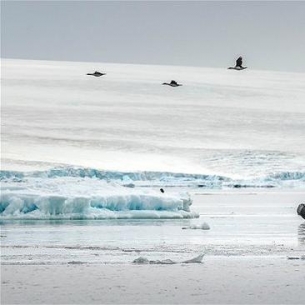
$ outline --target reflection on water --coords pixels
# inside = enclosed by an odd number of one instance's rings
[[[298,237],[299,243],[305,245],[305,222],[301,224],[298,228]]]
[[[42,226],[47,227],[62,226],[62,225],[75,227],[82,226],[160,226],[164,225],[179,226],[185,226],[190,225],[192,219],[184,219],[91,219],[77,220],[63,219],[47,220],[15,219],[8,219],[0,220],[0,224],[1,228],[5,228],[5,226],[12,226],[12,225],[16,227],[21,226]]]

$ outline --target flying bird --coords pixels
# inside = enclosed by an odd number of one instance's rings
[[[103,73],[96,71],[93,73],[87,73],[87,75],[96,76],[94,77],[99,77],[107,74],[105,73]]]
[[[182,84],[178,84],[175,80],[171,80],[171,82],[169,83],[164,82],[162,85],[168,85],[172,87],[175,87],[182,86]]]

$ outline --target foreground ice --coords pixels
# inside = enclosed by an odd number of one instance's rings
[[[16,218],[29,219],[97,219],[146,218],[191,218],[198,217],[198,214],[190,211],[191,199],[187,194],[164,194],[159,191],[148,189],[136,189],[123,186],[115,182],[100,180],[96,178],[66,177],[58,177],[44,178],[31,176],[20,180],[8,180],[2,181],[2,188],[0,204],[0,217],[8,219]]]
[[[143,257],[139,257],[133,261],[133,263],[138,264],[160,264],[164,265],[175,264],[178,263],[170,259],[158,260],[148,260],[147,258]],[[185,264],[192,263],[201,263],[204,256],[204,254],[200,254],[200,255],[191,259],[180,262],[183,263],[187,263]]]
[[[208,223],[204,222],[201,224],[193,224],[187,227],[182,227],[182,229],[190,229],[197,230],[195,229],[204,230],[210,230],[210,227]]]

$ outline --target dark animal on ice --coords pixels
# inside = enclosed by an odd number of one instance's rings
[[[305,204],[300,204],[297,209],[297,214],[304,218],[305,220]]]

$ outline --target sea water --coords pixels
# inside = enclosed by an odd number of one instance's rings
[[[296,203],[304,198],[304,192],[284,192],[276,193],[264,192],[252,193],[233,192],[209,193],[198,195],[192,195],[194,200],[192,209],[199,213],[199,218],[152,219],[147,218],[137,219],[85,219],[35,220],[27,219],[1,220],[1,264],[51,265],[72,264],[131,264],[140,257],[153,261],[170,260],[175,263],[180,263],[203,254],[203,261],[225,258],[293,259],[305,260],[305,223],[296,213]]]
[[[1,196],[0,209],[2,261],[8,263],[128,262],[143,253],[157,259],[163,258],[186,259],[203,252],[214,254],[247,253],[267,253],[271,243],[277,244],[284,239],[284,248],[302,246],[303,227],[295,213],[295,205],[304,199],[305,185],[305,74],[253,70],[235,71],[220,69],[187,67],[14,60],[2,59],[2,92],[1,124],[2,128]],[[250,195],[266,192],[274,198],[262,196],[253,201],[234,194]],[[173,88],[161,84],[174,79],[184,86]],[[85,75],[96,70],[108,73],[100,78]],[[236,251],[239,241],[243,245],[241,252]],[[213,192],[209,197],[198,195]],[[279,246],[274,252],[282,253]],[[226,193],[223,198],[217,193]],[[252,209],[258,206],[255,215]]]

